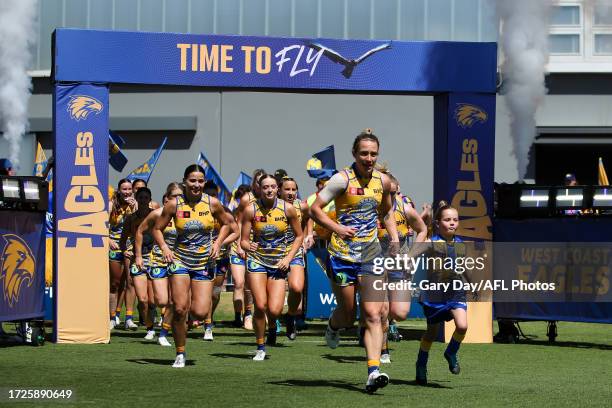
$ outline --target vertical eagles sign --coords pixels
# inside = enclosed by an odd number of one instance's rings
[[[55,251],[55,279],[56,309],[55,334],[57,342],[99,343],[109,341],[108,318],[108,295],[109,289],[108,266],[108,205],[107,201],[108,175],[108,86],[84,84],[76,85],[59,85],[55,87],[54,144],[56,159],[54,206],[56,210],[55,227],[56,240]],[[87,310],[87,318],[83,316],[82,310]]]

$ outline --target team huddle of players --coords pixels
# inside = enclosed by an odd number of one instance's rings
[[[365,391],[372,393],[388,384],[390,376],[380,371],[380,364],[390,362],[387,343],[390,322],[406,319],[410,306],[410,295],[390,293],[385,298],[368,298],[364,291],[370,278],[380,279],[371,268],[373,259],[385,251],[392,254],[408,250],[413,243],[436,242],[423,247],[434,256],[455,256],[456,230],[459,222],[457,210],[441,201],[434,215],[426,205],[420,215],[410,200],[400,193],[398,180],[387,170],[377,165],[380,142],[369,128],[355,138],[352,148],[354,163],[328,178],[317,180],[317,192],[304,202],[299,200],[297,182],[284,174],[271,175],[262,170],[254,171],[252,186],[243,185],[236,190],[231,208],[226,207],[216,198],[218,187],[205,179],[204,170],[196,164],[185,168],[182,182],[169,183],[161,205],[151,201],[151,192],[142,181],[120,180],[110,203],[110,328],[116,327],[123,297],[126,305],[125,329],[136,329],[130,308],[137,296],[149,340],[155,340],[153,312],[159,307],[162,311],[162,327],[157,339],[161,346],[171,346],[168,337],[171,330],[177,354],[172,367],[183,368],[186,360],[185,348],[187,328],[203,320],[204,340],[213,340],[212,319],[226,274],[230,271],[234,285],[234,326],[254,329],[256,341],[255,361],[266,360],[266,345],[276,345],[278,322],[284,306],[288,286],[286,332],[290,341],[296,338],[296,326],[302,316],[305,252],[314,245],[327,247],[329,254],[327,270],[338,305],[329,319],[325,334],[327,346],[337,348],[340,338],[340,330],[354,326],[358,295],[361,291],[360,314],[361,338],[366,351],[368,372]],[[423,294],[420,299],[429,324],[421,340],[416,366],[416,379],[419,384],[427,384],[427,358],[440,322],[454,319],[456,330],[444,354],[453,375],[460,373],[457,352],[467,330],[465,293],[454,292],[430,300]],[[401,271],[387,271],[383,278],[389,280],[406,278]]]

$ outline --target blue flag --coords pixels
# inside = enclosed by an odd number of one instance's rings
[[[148,161],[144,163],[140,166],[131,172],[126,178],[132,182],[137,179],[142,179],[148,182],[154,170],[163,149],[167,141],[167,137],[165,137],[160,146],[153,154]]]
[[[33,174],[35,176],[41,177],[44,171],[47,166],[48,161],[45,154],[43,149],[39,142],[37,143],[37,147],[34,165]],[[53,174],[52,169],[48,174],[46,181],[51,183]],[[52,187],[51,184],[49,189],[51,191]]]
[[[325,177],[328,178],[337,172],[336,167],[334,150],[334,146],[332,145],[312,155],[311,159],[309,159],[306,165],[306,168],[310,177],[315,178],[321,178]]]
[[[221,201],[223,205],[228,206],[231,200],[231,193],[227,186],[219,174],[208,160],[205,155],[201,152],[198,157],[197,164],[203,167],[205,171],[204,175],[206,180],[211,180],[217,185],[219,190],[218,199]]]
[[[252,181],[252,177],[241,171],[234,184],[231,194],[232,197],[230,203],[229,208],[232,209],[236,208],[238,206],[238,202],[239,201],[235,200],[234,195],[239,186],[244,184],[249,185],[251,185]]]
[[[125,143],[124,139],[119,135],[113,132],[109,132],[109,163],[116,171],[121,172],[124,168],[128,161],[128,160],[121,150],[121,148]]]

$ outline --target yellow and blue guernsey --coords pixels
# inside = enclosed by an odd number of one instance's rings
[[[236,265],[245,266],[245,260],[238,255],[238,247],[240,239],[239,239],[231,243],[230,250],[230,263]],[[257,199],[252,192],[248,192],[249,198],[249,204],[256,203]],[[252,240],[252,234],[251,237]]]
[[[272,208],[266,209],[259,200],[253,203],[253,210],[254,214],[252,222],[253,241],[258,244],[258,249],[248,253],[247,260],[247,268],[249,272],[258,273],[267,273],[272,276],[280,278],[279,272],[276,268],[276,264],[286,256],[289,250],[287,242],[287,230],[290,228],[286,214],[286,202],[280,199],[276,199]]]
[[[437,234],[431,237],[431,247],[427,254],[429,258],[436,258],[437,262],[433,262],[434,260],[428,259],[427,263],[430,268],[427,272],[427,278],[430,283],[451,283],[449,289],[445,291],[441,289],[439,290],[421,291],[419,300],[423,307],[424,313],[429,324],[453,320],[451,310],[459,308],[467,310],[466,295],[464,290],[454,290],[452,282],[456,280],[462,280],[463,276],[455,272],[454,268],[449,268],[452,262],[454,267],[455,258],[461,258],[466,256],[465,245],[459,237],[455,237],[449,242]]]
[[[376,169],[369,180],[359,179],[353,166],[343,170],[348,178],[348,184],[344,192],[335,199],[336,214],[337,222],[344,226],[356,228],[357,232],[354,237],[344,240],[333,233],[328,249],[330,256],[345,261],[355,263],[361,263],[370,261],[380,253],[380,247],[378,241],[377,223],[378,219],[378,209],[382,201],[383,190],[382,175]]]
[[[393,204],[393,212],[400,244],[401,248],[407,245],[411,230],[404,212],[404,201],[396,195]],[[383,247],[389,243],[389,236],[383,222],[379,217],[378,232],[378,237],[383,245]]]
[[[161,279],[167,277],[167,265],[163,258],[163,253],[160,247],[155,243],[151,252],[151,258],[150,279]],[[177,233],[174,223],[174,220],[171,220],[165,228],[163,232],[164,241],[173,251],[176,243]]]
[[[170,274],[188,274],[193,280],[210,280],[214,278],[214,261],[211,261],[210,256],[212,250],[214,229],[214,219],[210,205],[210,196],[203,194],[199,202],[192,206],[186,203],[185,198],[181,195],[177,197],[177,206],[174,221],[177,236],[174,251],[175,262],[170,267]]]
[[[300,246],[294,258],[290,263],[290,265],[297,265],[304,266],[304,255],[302,246]],[[301,208],[301,201],[296,199],[293,203],[293,205],[296,211],[299,225],[302,225],[303,214]],[[288,225],[287,232],[286,243],[289,249],[295,240],[295,233],[290,225]]]
[[[122,233],[126,217],[132,212],[130,205],[126,204],[120,207],[119,207],[117,211],[111,211],[109,219],[109,239],[119,245],[120,240]],[[113,261],[122,261],[124,257],[122,252],[120,249],[115,251],[109,249],[109,259]]]

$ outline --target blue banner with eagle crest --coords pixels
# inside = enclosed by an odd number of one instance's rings
[[[3,211],[0,218],[0,321],[7,321],[40,318],[44,316],[45,259],[45,231],[44,227],[45,213]]]

